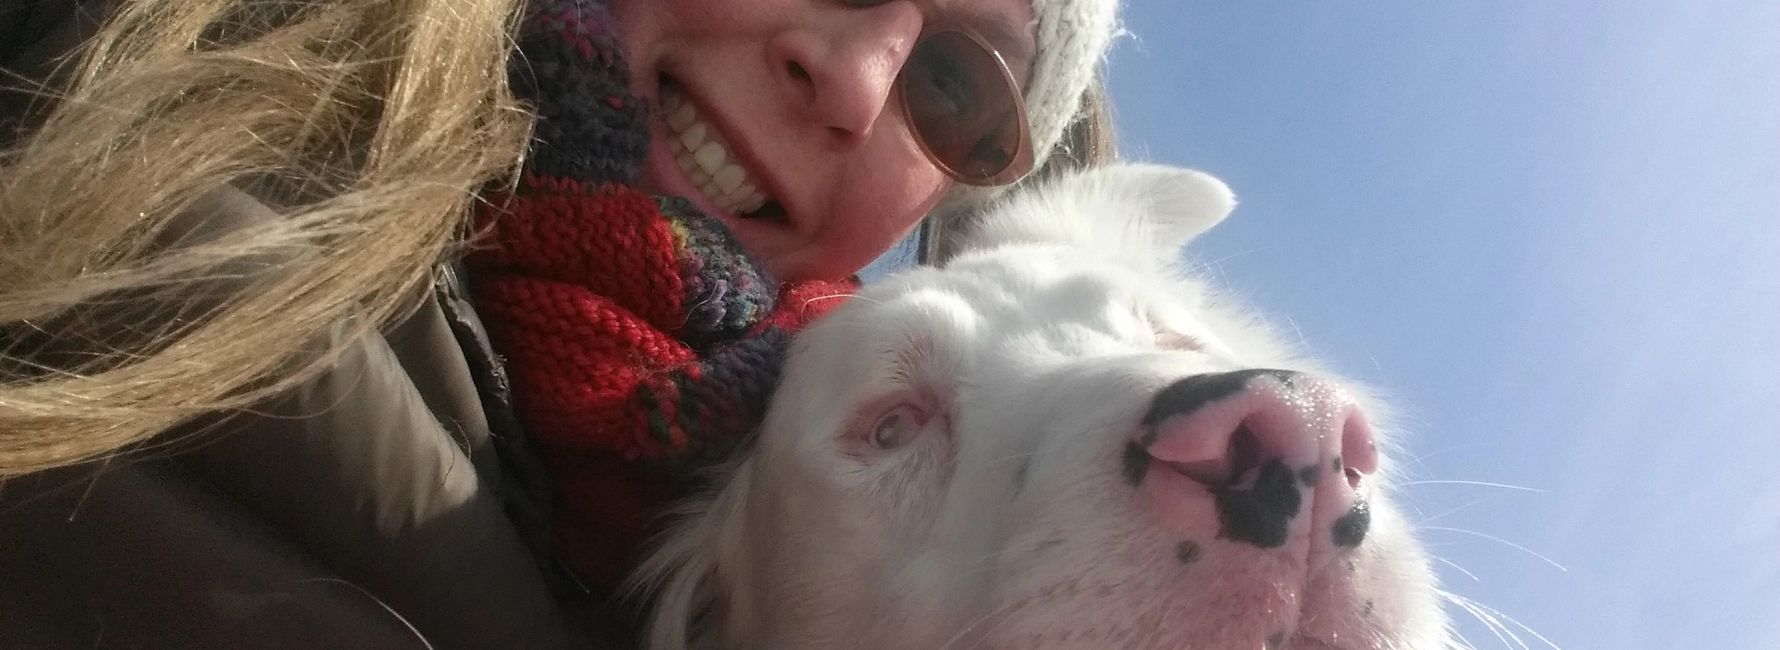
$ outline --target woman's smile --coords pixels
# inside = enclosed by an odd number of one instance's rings
[[[650,145],[644,168],[645,183],[661,191],[685,197],[704,212],[720,220],[751,250],[764,243],[796,235],[796,224],[778,198],[780,194],[769,169],[752,156],[746,138],[726,122],[723,115],[709,106],[696,91],[690,90],[665,73],[657,78],[655,116],[650,127]]]
[[[766,205],[768,198],[759,188],[760,184],[731,152],[731,147],[718,128],[710,123],[689,99],[675,86],[665,80],[659,91],[661,114],[667,129],[666,144],[680,170],[685,173],[700,194],[720,212],[745,217]]]

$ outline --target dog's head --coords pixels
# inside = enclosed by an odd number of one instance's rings
[[[1060,648],[1349,649],[1445,647],[1446,630],[1425,556],[1383,491],[1376,414],[1354,388],[1304,364],[1241,312],[1225,305],[1176,269],[1180,245],[1222,219],[1234,203],[1226,187],[1202,173],[1127,164],[1070,177],[1008,199],[977,224],[960,255],[941,268],[915,269],[867,288],[800,337],[757,444],[714,497],[696,505],[642,574],[659,591],[651,635],[657,647],[812,648]]]

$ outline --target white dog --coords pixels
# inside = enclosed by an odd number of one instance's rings
[[[643,570],[642,582],[658,590],[650,637],[654,648],[709,647],[761,649],[1113,648],[1283,650],[1434,649],[1450,645],[1426,556],[1384,494],[1373,426],[1355,391],[1291,355],[1258,324],[1179,276],[1179,248],[1226,215],[1234,204],[1228,188],[1202,173],[1154,166],[1124,165],[1073,176],[1004,201],[967,237],[964,252],[940,269],[918,268],[873,285],[801,336],[756,445],[713,497],[696,505]]]

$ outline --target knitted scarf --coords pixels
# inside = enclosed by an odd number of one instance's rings
[[[522,25],[513,78],[515,92],[535,105],[539,118],[528,160],[513,190],[491,196],[477,217],[489,238],[465,259],[478,309],[510,374],[514,406],[551,474],[556,496],[550,535],[556,553],[588,585],[609,590],[640,560],[637,553],[668,503],[686,492],[696,471],[731,455],[759,423],[786,352],[789,335],[852,290],[846,283],[777,284],[752,262],[722,225],[681,198],[652,196],[636,188],[647,143],[647,107],[628,93],[627,77],[605,7],[592,0],[533,0]]]

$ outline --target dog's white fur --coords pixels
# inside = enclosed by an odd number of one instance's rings
[[[1224,184],[1197,172],[1150,165],[1121,165],[1071,176],[1009,198],[988,213],[968,236],[962,254],[941,268],[918,268],[868,287],[797,340],[782,384],[753,451],[733,467],[717,494],[686,507],[683,520],[639,574],[656,595],[650,638],[653,648],[1207,648],[1444,648],[1449,638],[1425,555],[1379,487],[1384,471],[1370,479],[1372,530],[1335,568],[1298,580],[1310,570],[1269,552],[1209,542],[1204,558],[1186,567],[1173,554],[1179,541],[1152,524],[1136,491],[1119,479],[1118,450],[1156,392],[1171,381],[1196,374],[1262,367],[1325,373],[1296,356],[1251,316],[1189,279],[1179,264],[1179,248],[1226,216],[1235,203]],[[1361,398],[1382,430],[1378,406]]]

